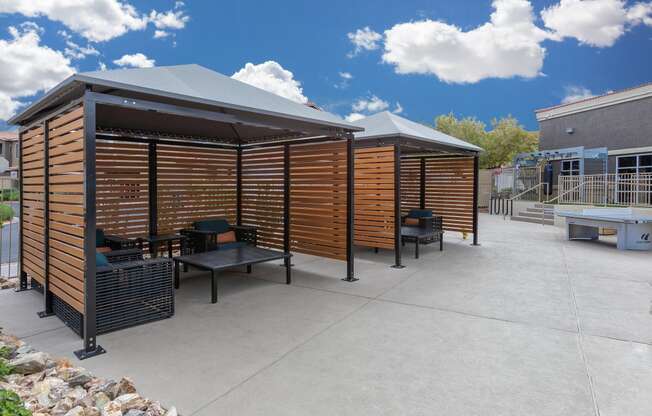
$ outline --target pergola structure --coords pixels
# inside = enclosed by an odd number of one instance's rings
[[[91,355],[97,351],[96,296],[96,229],[128,238],[149,234],[176,232],[198,220],[223,216],[233,223],[257,226],[259,246],[291,252],[304,253],[348,262],[346,280],[353,281],[353,132],[362,130],[333,115],[272,94],[197,65],[104,71],[74,74],[9,122],[20,125],[21,179],[20,202],[21,206],[20,287],[27,290],[29,278],[44,290],[44,317],[55,313],[66,321],[79,321],[84,339],[82,354]]]
[[[443,226],[445,230],[473,233],[473,244],[478,245],[478,163],[480,148],[389,112],[381,112],[353,123],[365,130],[355,134],[355,245],[395,250],[395,267],[401,267],[401,239],[400,235],[401,217],[411,209],[431,209],[435,214],[443,217]]]

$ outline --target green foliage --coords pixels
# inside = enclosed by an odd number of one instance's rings
[[[6,360],[2,358],[0,358],[0,379],[1,379],[8,375],[12,373],[13,369],[12,367],[8,365]]]
[[[4,346],[0,348],[0,358],[5,359],[9,359],[12,353],[12,349],[11,348],[7,346]]]
[[[481,147],[485,150],[480,156],[480,168],[494,168],[510,163],[518,153],[536,151],[538,147],[538,132],[530,132],[524,129],[514,117],[509,116],[498,120],[494,119],[491,124],[491,130],[487,130],[486,124],[472,117],[459,119],[452,114],[436,117],[435,128],[444,133]]]
[[[14,216],[14,212],[12,208],[8,205],[0,204],[0,222],[2,222],[10,220]]]
[[[30,416],[33,414],[24,407],[18,395],[15,393],[8,390],[0,390],[0,416]]]
[[[0,195],[0,200],[3,201],[18,201],[19,199],[19,191],[16,189],[11,188],[13,189],[2,189],[2,193]]]

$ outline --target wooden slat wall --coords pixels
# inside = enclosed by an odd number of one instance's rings
[[[149,198],[148,145],[143,143],[132,143],[113,141],[98,140],[96,146],[96,193],[97,227],[103,229],[106,234],[112,234],[124,237],[135,237],[144,235],[149,232]]]
[[[401,175],[400,179],[401,183],[401,214],[406,215],[410,209],[416,209],[420,208],[420,159],[416,158],[403,158],[401,161]]]
[[[394,249],[395,211],[395,154],[394,146],[355,149],[355,244],[361,246]]]
[[[158,234],[164,234],[190,227],[193,222],[201,219],[221,217],[226,218],[229,222],[234,223],[236,214],[236,151],[216,149],[158,144],[157,149],[157,194]]]
[[[49,260],[49,268],[48,272],[51,291],[80,312],[84,311],[84,181],[84,156],[83,107],[79,106],[69,112],[60,115],[49,121],[49,189],[50,193],[49,212],[50,219]]]
[[[474,160],[472,156],[462,158],[426,158],[426,207],[433,210],[435,214],[443,216],[444,230],[473,233],[473,194]]]
[[[305,145],[293,145],[290,152],[291,198],[291,218],[290,235],[292,251],[341,260],[346,260],[347,190],[347,147],[345,142],[336,142]]]
[[[242,224],[257,227],[258,235],[258,246],[283,250],[284,220],[284,146],[274,146],[260,149],[243,150],[242,158]]]
[[[21,133],[23,185],[22,226],[22,237],[23,269],[28,275],[43,285],[45,276],[45,264],[44,211],[45,204],[44,133],[42,126]]]

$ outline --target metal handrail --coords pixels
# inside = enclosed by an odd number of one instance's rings
[[[509,199],[512,200],[517,200],[522,196],[529,192],[533,191],[534,189],[539,188],[543,185],[545,185],[546,192],[547,194],[549,184],[546,182],[540,182],[540,183],[529,188],[514,196]],[[539,201],[541,201],[541,196],[539,193]]]
[[[573,192],[579,188],[585,185],[585,182],[583,181],[576,186],[571,189],[567,190],[567,191],[557,195],[557,196],[551,199],[544,202],[544,203],[549,204],[556,200],[559,200],[559,198]]]

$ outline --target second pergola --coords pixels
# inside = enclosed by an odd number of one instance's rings
[[[481,148],[391,113],[382,112],[353,123],[366,130],[355,134],[355,226],[354,241],[357,246],[395,250],[395,266],[402,266],[400,227],[402,215],[408,214],[410,209],[431,209],[435,215],[442,216],[444,230],[473,234],[473,244],[478,245],[478,171]]]

